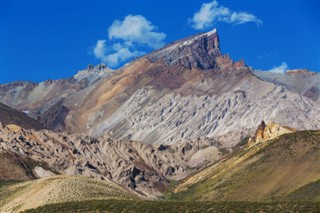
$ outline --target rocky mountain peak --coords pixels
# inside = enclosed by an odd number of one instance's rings
[[[87,67],[87,69],[81,70],[73,77],[76,81],[85,81],[85,85],[87,86],[100,79],[111,74],[113,70],[112,70],[105,65],[105,64],[102,63],[95,66],[91,64],[90,63]]]
[[[146,56],[150,60],[153,62],[160,60],[169,65],[174,65],[181,64],[188,68],[212,69],[217,68],[215,58],[221,56],[219,40],[218,34],[216,29],[214,29],[206,33],[203,33],[183,39],[177,41],[166,46],[161,49],[151,53]]]
[[[151,53],[146,56],[151,62],[161,61],[170,66],[182,65],[183,66],[190,69],[194,68],[204,70],[212,69],[216,70],[231,69],[237,69],[245,67],[244,61],[235,62],[227,55],[222,55],[220,50],[220,46],[219,37],[216,29],[211,30],[211,31],[182,39],[172,43],[158,50]]]
[[[99,65],[98,63],[95,67],[93,64],[88,64],[87,69],[85,70],[90,71],[99,71],[109,69],[106,65],[107,64],[101,63]]]

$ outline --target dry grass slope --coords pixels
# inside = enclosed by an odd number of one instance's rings
[[[308,194],[308,200],[312,200],[316,201],[319,197],[317,190],[307,190],[309,184],[317,185],[320,175],[320,165],[314,162],[320,162],[320,131],[302,131],[283,135],[276,139],[258,144],[254,146],[240,151],[224,161],[206,169],[199,173],[185,180],[182,184],[178,185],[173,196],[174,199],[186,200],[239,201],[264,201],[293,200],[298,200],[306,194]],[[296,192],[296,196],[292,195]]]
[[[28,209],[50,204],[77,201],[108,199],[115,199],[120,200],[124,199],[131,200],[135,200],[140,199],[138,195],[133,192],[129,191],[118,185],[110,181],[98,181],[88,177],[72,176],[53,176],[55,177],[44,178],[36,180],[7,185],[1,188],[0,197],[1,202],[0,206],[1,212],[19,212]]]
[[[299,212],[318,213],[320,208],[320,203],[310,202],[289,202],[267,203],[241,202],[189,202],[159,201],[139,201],[117,200],[98,200],[86,202],[87,201],[66,203],[48,205],[25,211],[25,213],[42,213],[47,212],[72,213],[76,212],[80,213],[95,212],[102,212],[143,213],[152,213],[156,212],[158,213],[163,212],[168,213],[168,212],[172,213],[191,212],[195,213],[200,212],[225,213],[245,212],[249,213],[254,212],[268,213],[281,212]]]

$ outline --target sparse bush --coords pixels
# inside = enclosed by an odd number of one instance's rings
[[[56,204],[47,205],[34,209],[27,210],[26,213],[59,212],[63,213],[68,212],[169,212],[173,213],[178,212],[220,212],[218,213],[227,212],[299,212],[320,212],[320,203],[306,202],[284,202],[266,203],[244,202],[188,202],[166,201],[140,201],[118,200],[95,200],[93,201],[86,201]]]

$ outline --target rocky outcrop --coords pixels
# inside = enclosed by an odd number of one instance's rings
[[[169,185],[169,180],[181,180],[191,173],[211,164],[221,158],[222,154],[219,150],[219,144],[213,140],[191,141],[187,144],[167,146],[162,145],[158,146],[154,146],[132,141],[126,142],[112,139],[106,136],[102,137],[96,139],[88,136],[62,133],[56,133],[46,130],[40,131],[26,130],[16,125],[9,125],[0,129],[0,153],[13,153],[16,155],[33,160],[35,162],[42,162],[41,165],[34,167],[32,172],[40,176],[54,175],[50,170],[67,175],[79,175],[97,178],[98,179],[109,179],[117,183],[134,190],[148,197],[153,197],[161,194]],[[50,169],[44,169],[42,165],[47,165]]]
[[[264,121],[262,121],[258,127],[254,138],[250,138],[248,143],[251,145],[259,143],[268,141],[274,139],[275,139],[284,134],[295,132],[296,130],[292,128],[288,127],[280,126],[280,125],[273,122],[271,122],[266,125]]]

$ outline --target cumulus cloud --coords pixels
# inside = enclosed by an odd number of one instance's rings
[[[137,57],[142,55],[146,53],[145,52],[136,50],[132,50],[128,47],[124,46],[120,43],[117,43],[113,44],[111,48],[110,47],[106,48],[106,40],[98,40],[93,50],[93,54],[94,54],[96,58],[100,59],[103,63],[105,63],[110,67],[114,67],[127,60],[131,58]]]
[[[104,57],[105,55],[106,49],[106,45],[105,47],[106,40],[98,40],[95,47],[94,46],[93,53],[95,56],[96,57],[100,59]]]
[[[288,68],[288,66],[286,62],[282,62],[282,64],[278,66],[273,67],[272,69],[268,70],[268,72],[276,73],[285,74]]]
[[[131,58],[137,57],[146,53],[140,50],[142,48],[149,48],[154,49],[162,47],[165,43],[164,41],[166,34],[161,32],[157,32],[157,27],[144,17],[140,15],[128,15],[122,20],[115,20],[112,24],[108,29],[108,39],[98,40],[92,52],[93,52],[94,56],[111,67],[115,67]]]
[[[193,18],[189,19],[189,22],[194,29],[202,30],[207,28],[212,27],[213,24],[219,22],[223,22],[235,24],[243,24],[249,22],[253,22],[257,24],[258,25],[262,24],[262,21],[252,14],[247,12],[241,12],[243,11],[237,12],[232,10],[221,5],[215,0],[214,1],[207,3],[202,4],[202,5],[199,11],[194,14]]]
[[[123,22],[119,20],[114,21],[112,25],[108,28],[109,39],[121,39],[125,41],[130,44],[134,43],[143,44],[149,46],[153,48],[157,48],[161,47],[165,44],[164,40],[167,35],[161,32],[156,32],[156,27],[149,21],[144,17],[140,15],[129,15],[124,18]]]

